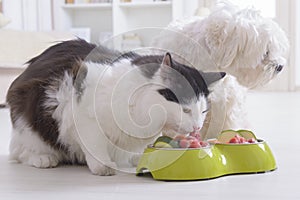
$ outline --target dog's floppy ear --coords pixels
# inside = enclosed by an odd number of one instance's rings
[[[206,33],[205,37],[206,43],[210,51],[212,58],[217,65],[218,67],[225,68],[229,66],[233,61],[234,56],[235,58],[235,53],[236,51],[233,43],[229,44],[231,46],[228,46],[229,40],[233,40],[233,38],[237,36],[233,35],[232,34],[233,30],[231,29],[234,27],[230,27],[230,22],[231,18],[230,16],[222,15],[225,14],[221,12],[220,11],[219,16],[215,13],[215,17],[211,16],[206,20],[210,20],[207,23],[206,29]],[[230,49],[228,48],[232,49],[229,51],[225,51],[225,49]]]

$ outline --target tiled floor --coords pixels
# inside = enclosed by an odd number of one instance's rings
[[[70,199],[144,199],[223,199],[273,199],[300,199],[299,181],[300,179],[300,120],[300,93],[250,93],[247,103],[249,114],[249,118],[253,125],[253,129],[258,136],[266,140],[273,151],[277,161],[278,167],[276,171],[264,174],[228,176],[206,181],[172,182],[156,181],[149,177],[137,177],[133,174],[129,174],[119,173],[115,176],[109,177],[100,177],[91,175],[86,167],[80,166],[68,166],[51,169],[38,169],[18,164],[8,163],[7,158],[7,150],[10,130],[9,115],[8,110],[0,110],[1,129],[0,142],[0,199],[6,200],[11,199]]]

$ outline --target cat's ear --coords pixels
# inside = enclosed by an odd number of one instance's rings
[[[162,66],[165,67],[172,67],[172,60],[171,55],[168,51],[164,56],[162,62]]]
[[[226,73],[224,72],[199,72],[201,73],[203,78],[206,83],[207,87],[208,86],[213,83],[223,78],[224,76],[225,78]]]

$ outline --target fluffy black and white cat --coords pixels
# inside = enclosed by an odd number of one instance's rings
[[[207,100],[209,93],[208,86],[225,76],[225,73],[204,73],[174,61],[169,53],[162,56],[156,55],[150,55],[144,56],[131,52],[123,54],[79,40],[72,40],[56,44],[28,62],[29,66],[12,84],[8,92],[7,101],[10,108],[13,128],[10,150],[11,159],[40,168],[56,167],[60,163],[86,163],[93,174],[104,175],[111,175],[115,173],[115,168],[121,166],[129,167],[137,164],[140,153],[163,132],[172,132],[186,134],[202,127],[206,113],[209,108]]]

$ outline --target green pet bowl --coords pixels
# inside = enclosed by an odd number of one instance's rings
[[[269,147],[266,142],[259,139],[257,143],[249,144],[213,144],[208,147],[193,149],[171,148],[156,148],[151,145],[146,148],[139,162],[137,169],[137,174],[141,175],[147,172],[151,173],[153,178],[159,180],[199,180],[216,178],[227,175],[251,173],[260,173],[275,170],[276,168],[276,163],[273,155]]]

